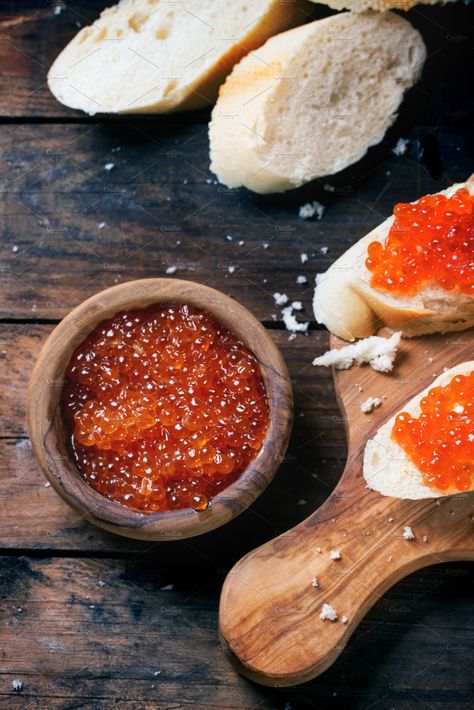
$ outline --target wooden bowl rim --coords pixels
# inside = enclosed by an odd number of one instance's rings
[[[151,278],[122,283],[99,292],[78,305],[56,326],[43,345],[31,375],[28,392],[27,413],[28,427],[33,450],[47,479],[63,499],[86,519],[103,528],[127,537],[150,540],[165,540],[182,539],[205,533],[228,522],[252,504],[273,478],[285,454],[291,430],[293,409],[291,384],[285,362],[279,350],[262,324],[242,305],[221,292],[199,283],[179,279]],[[68,452],[61,426],[60,401],[64,380],[64,370],[74,350],[100,322],[122,310],[136,309],[159,303],[186,303],[209,311],[244,343],[259,361],[270,409],[270,420],[263,446],[256,457],[236,481],[212,499],[208,510],[197,513],[191,509],[151,513],[141,513],[107,498],[90,487],[80,475]]]

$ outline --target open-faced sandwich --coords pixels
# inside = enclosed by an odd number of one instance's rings
[[[403,410],[386,422],[366,444],[364,456],[363,473],[369,487],[384,495],[408,499],[431,498],[474,490],[474,361],[468,361],[455,366],[443,373],[427,388],[408,402]]]
[[[407,337],[428,333],[464,330],[474,325],[474,176],[466,182],[454,185],[438,194],[425,196],[415,202],[396,205],[393,215],[351,247],[323,274],[317,276],[313,306],[316,319],[336,335],[347,340],[369,336],[385,325],[401,331]]]

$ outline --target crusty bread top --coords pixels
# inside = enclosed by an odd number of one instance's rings
[[[121,0],[117,5],[105,9],[95,22],[78,33],[55,60],[48,74],[49,87],[58,100],[66,105],[92,114],[102,112],[133,112],[168,111],[178,108],[193,108],[210,104],[216,98],[218,86],[232,67],[247,52],[259,46],[271,35],[305,20],[305,15],[299,11],[300,0],[231,0],[184,0],[177,2],[162,0]]]
[[[406,11],[418,4],[426,4],[430,5],[439,4],[444,4],[455,0],[311,0],[312,2],[325,4],[334,9],[339,10],[349,10],[355,12],[362,12],[368,10],[372,10],[383,11],[392,9],[397,10]]]
[[[421,473],[402,448],[392,439],[391,435],[396,415],[386,422],[367,443],[364,455],[363,473],[369,487],[387,496],[411,499],[432,498],[460,493],[454,486],[444,492],[425,484]],[[474,371],[474,361],[466,361],[444,372],[428,387],[409,401],[400,411],[406,411],[416,418],[421,414],[420,403],[421,399],[434,387],[443,387],[449,384],[455,375],[461,374],[467,375]],[[474,490],[474,480],[471,489]]]
[[[425,287],[414,297],[410,297],[387,294],[370,286],[370,274],[365,265],[368,245],[374,241],[385,241],[395,217],[390,216],[380,225],[363,237],[330,266],[327,272],[317,276],[313,303],[316,320],[338,336],[350,340],[371,335],[384,325],[403,330],[405,337],[431,332],[464,330],[474,324],[474,298],[456,291],[449,292],[434,286]],[[438,193],[450,196],[464,186],[474,195],[474,179],[470,178],[464,183],[456,184]]]
[[[271,38],[262,47],[248,55],[234,68],[220,91],[210,124],[211,170],[229,187],[245,186],[257,192],[266,193],[291,189],[320,176],[336,173],[362,157],[370,146],[379,142],[394,119],[404,93],[419,77],[427,51],[420,34],[403,18],[393,13],[370,13],[342,13],[319,20]]]

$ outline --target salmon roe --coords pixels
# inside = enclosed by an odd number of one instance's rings
[[[417,294],[424,286],[435,285],[449,291],[456,289],[474,297],[474,198],[464,187],[450,197],[439,194],[423,197],[414,203],[400,203],[394,207],[394,221],[385,242],[374,241],[369,244],[366,266],[372,273],[370,282],[372,286],[387,292],[409,295]]]
[[[147,512],[189,508],[199,511],[206,509],[211,499],[239,477],[262,447],[269,419],[269,410],[259,365],[254,355],[209,313],[184,305],[159,305],[146,309],[120,313],[100,324],[75,351],[67,368],[62,403],[76,465],[88,484],[105,496],[134,509]]]
[[[433,387],[420,401],[421,415],[416,418],[405,412],[400,413],[396,418],[392,431],[392,439],[402,447],[411,460],[422,473],[425,484],[440,490],[455,488],[459,491],[469,490],[472,486],[474,475],[474,371],[467,375],[456,375],[446,387]]]

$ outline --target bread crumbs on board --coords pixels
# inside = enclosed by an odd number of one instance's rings
[[[338,619],[338,615],[336,611],[332,605],[325,602],[322,606],[320,614],[320,619],[324,620],[328,620],[335,623]]]

